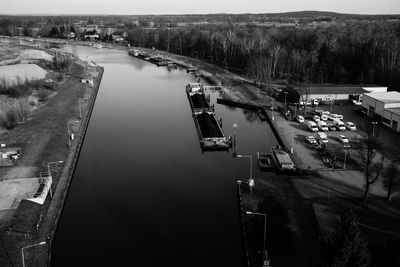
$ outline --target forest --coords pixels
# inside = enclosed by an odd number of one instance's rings
[[[256,82],[263,84],[273,81],[282,81],[290,83],[304,82],[311,83],[368,84],[379,84],[388,86],[390,90],[400,89],[400,23],[396,21],[362,22],[357,21],[346,24],[310,27],[255,27],[229,24],[221,25],[201,25],[173,28],[150,29],[136,28],[128,31],[128,40],[133,45],[158,49],[178,54],[194,57],[218,65],[235,72],[248,76]]]
[[[400,17],[395,15],[356,15],[327,12],[307,11],[275,14],[235,14],[135,16],[47,16],[42,17],[30,16],[0,16],[0,35],[13,35],[16,27],[23,27],[23,35],[29,35],[30,27],[39,27],[41,37],[49,36],[53,29],[58,27],[58,32],[62,32],[78,22],[84,25],[99,25],[99,27],[112,27],[119,31],[128,32],[127,40],[131,45],[157,49],[192,57],[214,64],[248,77],[261,85],[271,82],[294,83],[374,84],[388,86],[390,90],[400,90]],[[101,35],[101,40],[108,40]]]

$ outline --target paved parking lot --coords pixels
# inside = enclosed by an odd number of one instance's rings
[[[275,117],[274,124],[282,138],[286,139],[286,144],[292,144],[292,130],[293,132],[293,139],[294,155],[296,163],[299,167],[305,169],[309,168],[317,171],[323,177],[338,180],[362,189],[364,185],[364,178],[359,165],[355,162],[356,157],[353,151],[350,150],[346,157],[346,170],[338,169],[332,170],[329,165],[322,161],[322,157],[312,144],[310,144],[306,141],[305,137],[309,135],[316,137],[316,133],[310,131],[307,127],[306,121],[302,123],[292,120],[285,119],[282,114],[275,113]],[[337,162],[343,165],[345,154],[345,150],[342,144],[337,137],[342,134],[346,136],[350,140],[360,134],[359,130],[353,131],[348,130],[344,131],[326,131],[329,141],[327,145],[328,149],[336,154]],[[347,105],[349,106],[333,106],[333,112],[344,115],[343,122],[351,121],[359,128],[364,122],[367,117],[354,111],[356,106]],[[390,146],[390,140],[387,138],[394,138],[399,135],[390,130],[380,127],[375,130],[379,131],[379,140],[384,141],[385,146]],[[382,187],[379,181],[371,187],[370,192],[376,195],[385,196],[385,191]],[[329,110],[329,106],[321,106],[317,109]],[[328,124],[333,121],[327,121]]]

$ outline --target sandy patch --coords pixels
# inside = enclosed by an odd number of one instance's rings
[[[51,61],[53,60],[53,56],[45,52],[40,50],[28,49],[27,50],[23,50],[19,56],[16,58],[19,60],[31,59],[44,60]]]
[[[7,86],[15,84],[19,82],[25,82],[25,80],[38,80],[46,78],[47,71],[35,64],[15,64],[17,65],[0,66],[0,82],[5,82]]]

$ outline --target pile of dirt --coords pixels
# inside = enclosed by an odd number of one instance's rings
[[[35,64],[17,64],[15,65],[0,66],[0,81],[2,85],[11,86],[20,83],[20,84],[26,82],[24,81],[40,80],[45,78],[47,74],[47,71]]]

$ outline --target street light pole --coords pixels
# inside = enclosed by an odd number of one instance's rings
[[[285,111],[287,108],[287,97],[288,91],[286,91],[284,92],[285,96],[285,106],[284,104],[285,107]]]
[[[69,148],[71,148],[71,142],[70,131],[69,124],[72,123],[77,123],[80,121],[67,121],[67,129],[68,133],[67,131],[68,136]]]
[[[250,179],[252,179],[252,156],[250,155],[242,155],[238,154],[237,157],[240,158],[250,158]]]
[[[78,118],[82,119],[82,102],[80,101],[85,100],[80,98],[78,99],[79,107],[79,111],[80,117]]]
[[[272,117],[272,122],[274,119],[274,102],[272,99],[272,105],[271,109]]]
[[[241,158],[250,158],[250,170],[249,185],[251,194],[252,196],[252,189],[254,186],[254,179],[252,177],[252,156],[250,155],[243,155],[237,154],[236,157]]]
[[[293,138],[294,134],[293,125],[291,128],[291,154],[295,153],[294,152],[294,136]]]
[[[263,261],[267,259],[264,259],[265,253],[266,234],[266,225],[267,215],[265,213],[261,213],[255,212],[246,211],[246,214],[251,215],[255,215],[264,216],[264,227],[263,244],[263,251],[262,256],[263,262],[265,262]]]
[[[23,267],[25,267],[24,251],[26,249],[33,247],[43,245],[47,243],[44,241],[36,244],[35,244],[23,247],[21,250],[22,258]]]
[[[344,163],[343,168],[345,171],[346,167],[346,162],[348,151],[346,150],[344,150],[345,155],[344,156]]]
[[[375,126],[376,126],[378,122],[374,121],[372,123],[373,126],[372,137],[375,138]]]
[[[48,176],[52,176],[50,174],[50,165],[53,164],[60,164],[64,162],[62,161],[57,161],[55,162],[48,162],[47,164]]]

